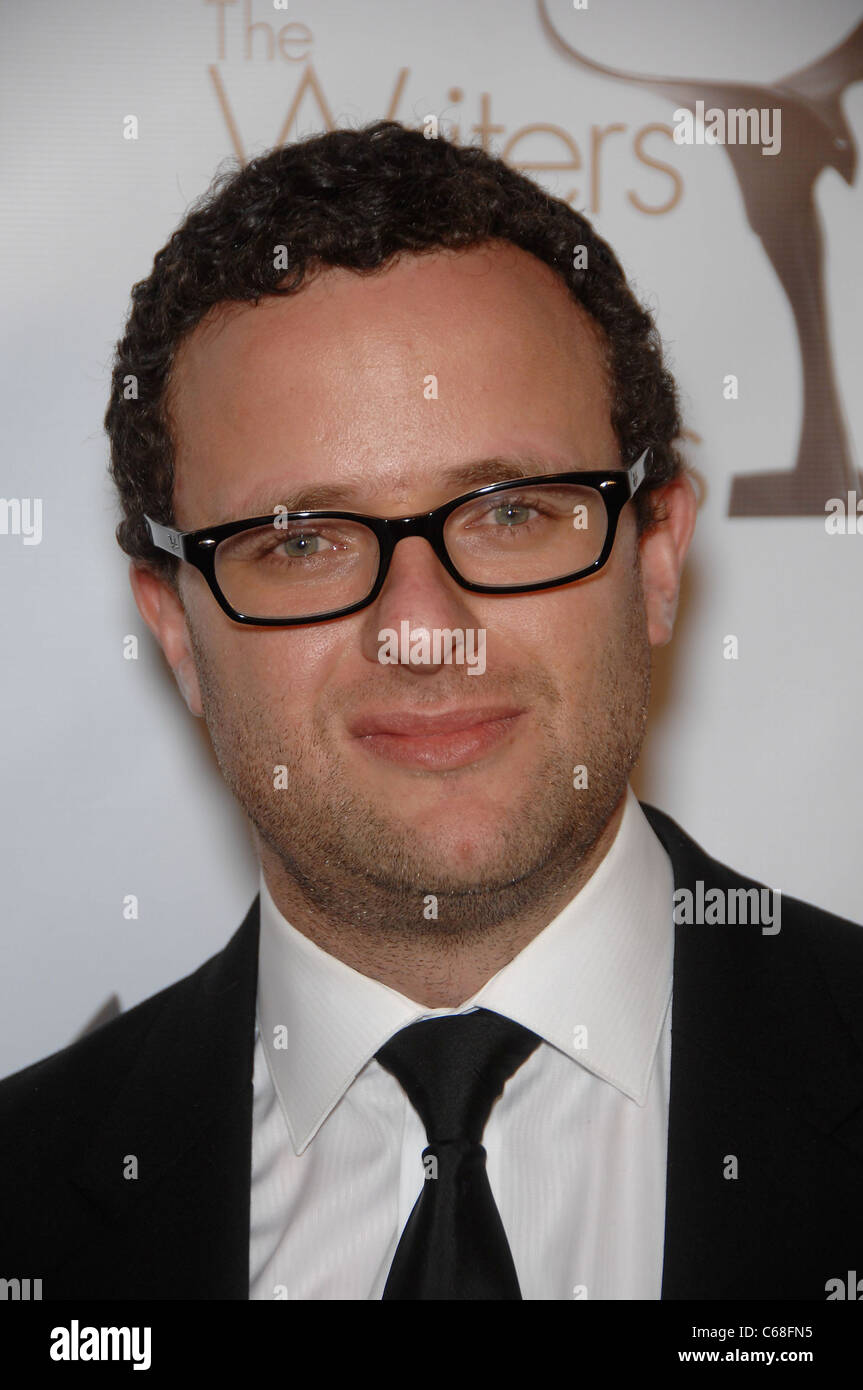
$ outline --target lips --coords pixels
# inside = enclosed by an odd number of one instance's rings
[[[426,738],[468,730],[477,726],[517,717],[523,712],[519,707],[484,707],[475,709],[463,708],[429,715],[418,711],[395,711],[384,713],[363,715],[350,726],[351,735],[361,738],[373,735],[390,735],[411,738]]]
[[[474,708],[464,707],[430,714],[407,710],[363,714],[349,729],[362,751],[371,758],[417,771],[434,772],[449,772],[476,762],[501,747],[506,746],[525,711],[519,708],[498,706]]]

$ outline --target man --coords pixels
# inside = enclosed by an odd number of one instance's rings
[[[492,157],[383,122],[273,151],[216,184],[157,256],[118,345],[107,425],[135,598],[193,714],[205,719],[224,778],[248,817],[261,862],[260,895],[229,945],[193,975],[0,1086],[6,1266],[41,1274],[45,1297],[297,1299],[821,1299],[863,1256],[863,936],[854,924],[774,894],[709,858],[671,819],[637,801],[628,784],[644,735],[652,649],[669,641],[697,503],[673,443],[681,431],[676,395],[651,318],[634,301],[614,256],[583,218]]]

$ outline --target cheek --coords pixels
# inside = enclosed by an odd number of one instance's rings
[[[346,650],[346,635],[331,628],[262,629],[229,624],[230,630],[221,629],[215,639],[214,649],[222,688],[241,695],[262,707],[281,708],[286,701],[298,720],[302,719],[303,712],[312,708],[331,684],[337,667]]]
[[[511,611],[498,615],[490,608],[485,615],[489,628],[489,645],[492,652],[497,645],[504,664],[532,660],[549,671],[569,672],[584,665],[587,658],[600,652],[607,646],[617,607],[611,585],[603,585],[597,577],[567,588],[505,601]]]

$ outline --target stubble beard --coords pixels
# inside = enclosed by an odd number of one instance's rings
[[[635,603],[612,651],[606,647],[584,704],[567,700],[543,672],[516,672],[499,690],[488,683],[483,693],[530,706],[540,735],[540,753],[527,786],[515,788],[488,851],[477,865],[457,873],[447,866],[434,839],[424,840],[351,781],[326,730],[334,726],[332,702],[299,737],[291,735],[290,697],[264,692],[239,704],[237,695],[220,682],[190,624],[206,722],[223,777],[253,825],[265,863],[274,869],[284,896],[300,900],[311,916],[334,931],[350,929],[380,941],[466,946],[475,944],[506,923],[537,913],[570,885],[577,892],[581,870],[617,808],[642,747],[650,692],[650,652],[640,607]],[[461,685],[435,685],[435,704],[464,693]],[[394,668],[394,674],[406,681],[398,693],[417,703],[413,677]],[[588,786],[573,787],[573,769],[581,764],[587,768]],[[286,767],[285,789],[273,787],[277,767]],[[566,726],[574,711],[582,717],[575,737]],[[355,713],[362,706],[353,690],[349,707]]]

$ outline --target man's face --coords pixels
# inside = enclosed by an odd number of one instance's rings
[[[667,640],[670,549],[668,545],[645,582],[632,505],[622,515],[612,557],[598,575],[561,589],[514,596],[470,594],[449,577],[425,540],[411,537],[397,546],[385,586],[373,605],[351,616],[301,627],[268,630],[235,624],[220,610],[199,572],[180,566],[181,608],[164,589],[155,626],[194,713],[203,713],[226,780],[257,829],[265,865],[279,867],[317,906],[359,911],[365,883],[378,894],[379,928],[398,932],[405,912],[414,931],[424,894],[449,895],[449,922],[487,926],[582,860],[618,807],[641,744],[649,692],[650,642]],[[223,307],[181,347],[174,383],[172,414],[177,445],[175,520],[183,530],[266,513],[302,488],[338,486],[345,510],[385,516],[413,515],[502,476],[493,469],[467,483],[447,476],[477,459],[520,457],[523,474],[621,467],[595,328],[548,266],[507,243],[465,253],[411,257],[372,278],[328,270],[293,297]],[[485,631],[485,672],[475,675],[461,664],[381,664],[379,633],[409,627]],[[467,731],[431,734],[391,719],[453,712],[484,721]],[[588,787],[573,787],[575,766],[586,767]],[[286,786],[276,786],[278,767],[287,767]],[[371,716],[385,731],[366,732]]]

